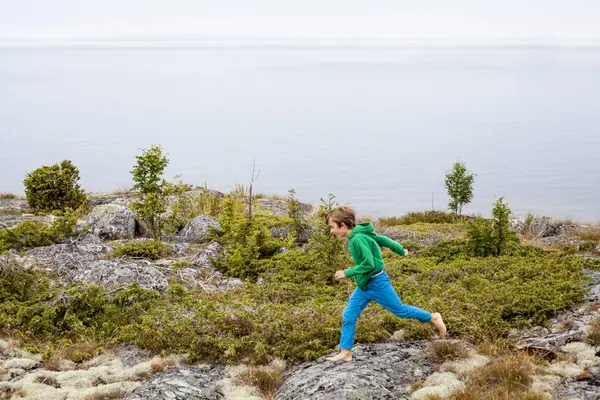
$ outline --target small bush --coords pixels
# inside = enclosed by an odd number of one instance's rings
[[[154,240],[146,240],[142,241],[133,241],[122,244],[117,244],[113,250],[109,255],[109,257],[116,258],[126,256],[133,258],[144,258],[154,260],[164,257],[170,254],[171,250],[170,246],[160,241]]]
[[[450,398],[454,400],[462,400],[479,399],[482,393],[486,393],[486,398],[495,400],[508,399],[521,399],[525,396],[529,396],[530,387],[533,381],[533,376],[536,372],[536,368],[529,356],[515,355],[517,356],[508,357],[498,362],[494,362],[479,368],[471,372],[467,380],[467,387],[451,396]]]
[[[77,219],[69,208],[64,215],[55,220],[51,226],[41,223],[28,220],[14,227],[7,229],[0,229],[0,253],[13,249],[19,251],[24,251],[32,248],[51,245],[60,242],[69,237],[73,236],[78,233],[75,229]]]
[[[15,199],[18,197],[14,194],[10,193],[0,193],[0,200],[6,200]]]
[[[50,212],[56,210],[64,211],[68,208],[75,209],[79,208],[86,200],[85,192],[81,189],[78,183],[79,179],[79,170],[68,160],[64,160],[59,164],[54,164],[50,166],[44,166],[35,170],[27,175],[24,181],[26,197],[29,205],[33,210],[41,212],[45,211]]]
[[[588,333],[588,341],[594,346],[600,346],[600,318],[597,318],[592,321],[590,325],[590,329]]]
[[[277,391],[281,384],[283,379],[281,371],[272,369],[267,367],[251,367],[246,371],[236,376],[235,383],[256,387],[262,396],[274,399]]]
[[[437,341],[430,344],[427,349],[427,354],[429,359],[434,362],[439,363],[443,363],[447,361],[450,361],[467,358],[469,355],[468,349],[460,342],[441,341]]]
[[[503,201],[502,197],[495,202],[492,212],[493,217],[492,220],[486,220],[482,218],[477,218],[471,222],[467,233],[468,241],[468,246],[472,254],[476,256],[499,256],[511,253],[519,242],[515,232],[509,228],[509,219],[511,212],[507,205]]]
[[[381,226],[388,226],[409,225],[419,223],[435,223],[437,224],[446,223],[450,224],[462,221],[462,218],[457,216],[453,213],[449,213],[441,211],[435,211],[430,211],[412,212],[400,217],[388,217],[380,218],[379,222]]]

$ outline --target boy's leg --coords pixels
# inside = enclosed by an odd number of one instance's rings
[[[394,289],[385,273],[378,278],[376,283],[372,285],[372,289],[369,288],[370,297],[385,308],[402,318],[416,319],[423,323],[430,322],[434,325],[439,332],[441,338],[445,338],[446,334],[446,327],[442,319],[441,314],[437,313],[432,314],[416,307],[403,304]]]
[[[361,289],[357,287],[351,296],[342,315],[342,332],[340,342],[340,349],[351,350],[353,346],[354,338],[355,334],[356,322],[360,314],[368,304],[370,301],[365,292]]]
[[[352,361],[352,357],[351,350],[353,346],[356,322],[360,314],[368,304],[370,301],[363,290],[357,287],[351,296],[342,315],[342,330],[340,342],[340,353],[333,357],[326,359],[331,362],[344,361]]]
[[[416,319],[422,322],[430,322],[433,316],[428,312],[413,306],[403,304],[394,289],[387,275],[385,273],[378,277],[377,282],[370,291],[372,299],[399,317],[411,319]]]

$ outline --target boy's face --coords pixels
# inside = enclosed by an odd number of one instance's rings
[[[339,223],[339,224],[334,221],[330,219],[329,221],[328,219],[328,225],[330,229],[330,233],[336,237],[338,238],[347,237],[348,237],[351,231],[350,231],[344,223]]]

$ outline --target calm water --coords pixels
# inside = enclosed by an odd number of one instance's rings
[[[476,174],[474,201],[463,211],[488,215],[495,197],[503,196],[516,214],[534,213],[586,221],[600,221],[600,48],[372,48],[366,47],[86,48],[0,48],[0,192],[23,192],[22,181],[28,171],[64,159],[71,159],[80,168],[83,187],[89,191],[108,191],[131,184],[129,172],[141,148],[160,143],[170,155],[169,178],[181,173],[183,181],[223,190],[250,181],[253,157],[261,174],[254,185],[257,192],[286,194],[288,189],[295,187],[301,200],[316,202],[332,191],[340,201],[352,203],[361,214],[381,216],[425,209],[446,207],[444,173],[459,158]]]

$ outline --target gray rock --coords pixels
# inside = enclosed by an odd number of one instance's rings
[[[92,233],[103,238],[112,239],[122,239],[133,238],[135,233],[135,226],[134,213],[123,205],[111,204],[96,206],[87,217],[85,225],[89,227]]]
[[[39,223],[50,225],[58,218],[54,216],[37,216],[30,214],[23,214],[21,215],[0,215],[0,228],[11,228],[17,225],[22,223],[27,220],[34,222]]]
[[[215,241],[211,241],[203,250],[194,255],[192,259],[192,263],[200,267],[213,268],[213,263],[212,265],[211,259],[219,259],[221,255],[222,245]]]
[[[7,211],[16,212],[20,211],[25,212],[28,208],[28,203],[26,199],[21,197],[11,199],[0,199],[0,211]]]
[[[553,398],[558,399],[598,400],[600,400],[600,366],[596,365],[587,369],[587,374],[584,376],[576,380],[565,380],[558,385],[553,394]]]
[[[164,400],[168,399],[177,400],[219,400],[225,398],[219,391],[215,384],[224,376],[224,372],[222,368],[216,367],[208,371],[190,367],[182,366],[170,369],[166,372],[157,375],[152,379],[125,396],[125,400]]]
[[[118,260],[101,260],[92,262],[78,269],[72,278],[73,281],[79,281],[88,284],[101,285],[105,285],[110,289],[128,285],[135,282],[139,282],[140,287],[157,290],[165,290],[168,285],[168,281],[164,274],[147,261],[142,260],[134,261],[120,259]]]
[[[268,213],[279,216],[289,216],[289,211],[288,200],[284,199],[261,198],[256,201],[262,209]],[[308,204],[304,203],[300,203],[301,208],[304,216],[306,216],[311,212],[312,206]]]
[[[439,232],[417,233],[413,231],[396,227],[381,227],[378,231],[379,234],[384,235],[398,242],[411,242],[423,246],[432,246],[442,241],[451,240],[454,238],[450,235],[445,235]]]
[[[428,342],[423,342],[373,344],[356,346],[353,353],[354,359],[352,363],[343,363],[331,364],[322,358],[317,361],[300,365],[287,373],[283,384],[278,393],[277,399],[286,400],[299,400],[303,399],[320,400],[326,400],[360,398],[367,398],[375,400],[386,399],[408,399],[410,395],[410,386],[413,381],[422,377],[423,373],[428,374],[432,369],[433,365],[427,359],[424,350]]]
[[[91,207],[96,207],[101,205],[114,204],[120,205],[127,206],[132,203],[135,199],[133,192],[132,194],[121,194],[123,195],[116,194],[96,195],[88,196],[88,205]]]
[[[203,241],[206,237],[209,232],[210,225],[219,229],[221,228],[220,224],[214,219],[208,216],[198,216],[193,219],[187,223],[177,236],[179,242],[195,243],[199,243]]]
[[[529,224],[528,230],[532,233],[538,236],[543,237],[548,237],[557,236],[562,233],[563,223],[559,221],[553,219],[549,217],[535,217],[530,225]]]
[[[312,235],[315,231],[315,228],[311,226],[307,226],[299,232],[300,233],[296,232],[296,243],[301,246],[307,243]],[[279,226],[277,227],[273,227],[269,229],[273,237],[281,239],[285,239],[291,231],[293,227],[287,226]]]
[[[60,276],[67,277],[71,276],[77,269],[99,259],[110,251],[111,247],[104,244],[100,238],[90,233],[85,235],[68,239],[66,243],[58,244],[36,248],[26,252],[23,261],[25,266],[37,265],[52,269],[57,272]]]

